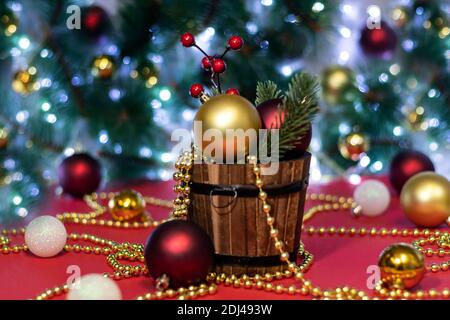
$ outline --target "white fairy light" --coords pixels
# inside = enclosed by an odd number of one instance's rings
[[[351,30],[349,28],[345,27],[341,27],[339,30],[340,34],[345,38],[350,38],[352,34]]]
[[[51,104],[48,102],[44,102],[41,106],[41,110],[45,112],[49,111],[51,108]]]
[[[170,153],[162,153],[161,156],[161,161],[165,163],[168,163],[172,161],[173,159],[173,155]]]
[[[99,133],[99,137],[98,139],[101,144],[106,144],[109,140],[109,136],[106,130],[101,130]]]
[[[325,7],[323,3],[319,2],[315,2],[312,7],[312,11],[315,13],[318,13],[324,10]]]
[[[141,147],[139,151],[139,155],[144,158],[149,158],[151,157],[153,153],[151,149],[147,147]]]
[[[50,114],[46,115],[46,121],[51,124],[54,124],[57,120],[57,118],[55,114]]]
[[[348,179],[348,180],[351,184],[356,185],[360,184],[362,179],[361,180],[361,176],[357,174],[351,174]]]
[[[261,0],[261,4],[264,6],[272,6],[273,4],[273,0]]]
[[[159,94],[160,99],[163,101],[169,101],[171,98],[171,94],[170,90],[166,89],[162,89]]]
[[[31,43],[29,39],[25,36],[21,38],[18,42],[19,47],[24,50],[26,50],[30,47]]]
[[[402,135],[404,130],[403,129],[402,127],[398,126],[396,126],[393,130],[393,134],[396,136],[400,136]]]
[[[285,65],[281,67],[281,72],[283,76],[288,77],[292,75],[293,71],[292,67],[288,65]]]

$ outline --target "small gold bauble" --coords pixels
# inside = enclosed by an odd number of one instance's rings
[[[13,90],[23,95],[26,95],[38,90],[39,90],[40,86],[37,80],[37,71],[35,67],[30,67],[27,69],[16,72],[13,78],[12,85]]]
[[[145,210],[146,203],[142,195],[136,191],[130,190],[126,190],[117,194],[109,201],[108,205],[111,214],[114,220],[119,221],[127,221],[137,217],[142,214]]]
[[[404,243],[399,243],[390,246],[383,250],[379,258],[378,265],[380,269],[382,278],[395,287],[409,289],[417,285],[422,279],[425,273],[426,269],[423,255],[411,245]]]
[[[5,128],[1,128],[0,126],[0,150],[6,149],[9,143],[9,133],[7,129]]]
[[[101,79],[108,79],[112,77],[115,71],[116,67],[116,65],[113,57],[108,55],[102,55],[97,57],[93,60],[92,65],[91,72],[94,77]]]
[[[195,121],[201,122],[201,131],[194,128],[195,143],[199,146],[203,146],[203,155],[210,156],[217,161],[222,161],[227,156],[227,152],[237,157],[246,156],[249,150],[249,146],[256,145],[259,133],[258,131],[262,126],[260,117],[255,107],[246,99],[237,95],[222,94],[209,98],[199,109],[195,117]],[[253,130],[254,135],[249,135],[242,140],[237,138],[234,134],[239,132],[231,132],[233,135],[231,139],[227,139],[227,130],[229,129],[242,131]],[[211,137],[204,136],[207,130],[211,130],[206,134],[220,134],[223,143],[219,145],[214,139],[209,140]],[[219,159],[221,151],[223,158]],[[233,149],[234,152],[229,152]]]
[[[436,227],[444,223],[450,216],[450,182],[444,177],[433,172],[423,172],[413,176],[408,180],[401,191],[400,200],[403,210],[408,219],[418,226],[425,227]]]
[[[363,133],[354,132],[340,138],[338,143],[338,147],[341,154],[344,158],[349,160],[358,161],[363,153],[366,153],[369,149],[370,145],[368,136],[367,138]]]
[[[353,71],[349,68],[342,66],[331,66],[323,71],[322,76],[322,95],[326,102],[332,105],[338,104],[344,100],[346,94],[352,89],[355,82],[355,76]]]

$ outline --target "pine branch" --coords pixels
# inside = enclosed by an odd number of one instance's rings
[[[279,151],[281,157],[288,151],[294,148],[296,144],[300,142],[310,128],[311,122],[317,114],[319,110],[318,101],[319,84],[317,78],[307,73],[299,73],[293,77],[289,85],[289,89],[285,94],[286,99],[282,105],[280,105],[279,116],[282,121],[279,132]]]
[[[282,98],[282,93],[280,89],[279,91],[277,84],[272,81],[268,80],[270,81],[262,82],[258,82],[256,92],[257,97],[256,98],[255,104],[258,105],[266,101],[273,99]]]

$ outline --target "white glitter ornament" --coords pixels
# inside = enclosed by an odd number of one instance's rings
[[[80,278],[79,283],[75,283],[69,291],[67,296],[67,300],[122,300],[122,295],[120,289],[114,280],[111,279],[99,274],[88,274]]]
[[[382,182],[375,180],[367,180],[360,185],[355,189],[353,197],[356,203],[361,206],[362,212],[363,215],[372,217],[377,216],[381,214],[388,208],[390,201],[391,197],[388,189]]]
[[[30,222],[25,231],[25,242],[30,251],[35,255],[41,257],[53,257],[62,251],[67,241],[67,232],[62,222],[51,216],[41,216]]]

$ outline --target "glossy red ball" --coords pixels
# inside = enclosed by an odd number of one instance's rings
[[[212,63],[213,59],[213,57],[209,56],[210,57],[205,57],[201,60],[202,68],[208,71],[211,70]]]
[[[389,176],[391,184],[398,193],[400,193],[403,187],[408,180],[415,175],[421,172],[428,171],[436,171],[432,161],[424,154],[418,151],[412,150],[406,150],[398,153],[393,159],[390,166]]]
[[[213,60],[212,64],[212,68],[213,72],[218,74],[223,73],[226,69],[226,64],[224,60],[219,58],[217,58]]]
[[[96,5],[87,7],[82,10],[81,31],[89,35],[94,36],[98,36],[105,32],[109,24],[109,16],[107,12],[102,8]]]
[[[169,286],[173,288],[184,287],[196,284],[200,282],[204,282],[213,264],[214,247],[210,238],[200,227],[191,221],[179,220],[173,220],[162,224],[155,229],[150,236],[147,241],[144,254],[146,263],[151,276],[156,279],[166,275],[169,279]]]
[[[183,46],[187,47],[191,47],[191,46],[195,45],[195,36],[194,38],[193,34],[186,32],[188,33],[184,33],[180,38],[180,40]]]
[[[375,25],[370,28],[364,27],[361,33],[360,41],[359,42],[361,47],[365,54],[373,56],[383,57],[390,57],[395,49],[397,44],[397,37],[395,32],[386,22],[382,21],[379,26]]]
[[[204,87],[200,84],[193,84],[190,88],[190,95],[195,98],[198,98],[203,91],[204,91]]]
[[[88,154],[80,153],[68,157],[63,160],[58,169],[59,184],[62,188],[64,192],[74,197],[80,198],[87,194],[90,194],[96,191],[100,185],[101,181],[101,167],[98,161]]]
[[[239,36],[233,36],[229,38],[228,43],[229,48],[230,48],[233,50],[238,50],[242,48],[243,44],[244,43],[242,38]]]
[[[233,95],[240,95],[239,91],[238,90],[234,88],[229,88],[231,89],[226,90],[226,94]]]

